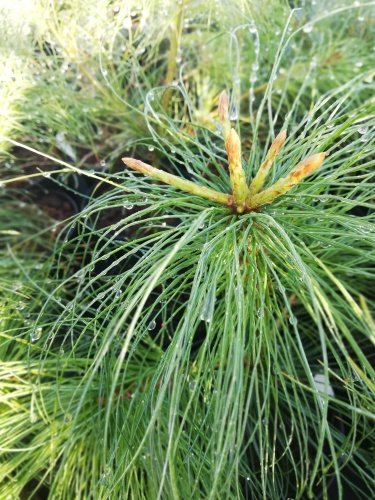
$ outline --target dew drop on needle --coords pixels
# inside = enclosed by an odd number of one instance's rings
[[[365,125],[360,125],[357,130],[358,130],[358,133],[362,135],[366,134],[368,130],[368,127]]]
[[[38,327],[34,329],[30,335],[30,338],[32,342],[39,340],[42,334],[42,327]]]
[[[147,327],[148,330],[150,331],[154,330],[156,326],[156,322],[155,320],[151,320]]]

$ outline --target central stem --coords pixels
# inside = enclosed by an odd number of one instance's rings
[[[248,196],[249,192],[244,171],[242,167],[241,154],[241,143],[240,138],[235,130],[231,128],[229,116],[229,105],[228,96],[224,90],[219,97],[218,111],[220,120],[222,124],[223,135],[228,158],[228,164],[231,184],[235,206],[238,213],[243,213],[245,210],[245,203]]]

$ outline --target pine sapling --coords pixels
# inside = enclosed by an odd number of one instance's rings
[[[275,159],[285,142],[287,134],[286,130],[281,131],[272,143],[265,160],[248,187],[244,170],[242,165],[241,152],[241,138],[230,125],[229,114],[229,103],[227,95],[224,90],[219,96],[218,107],[218,113],[222,126],[223,136],[228,158],[228,166],[230,181],[232,189],[232,194],[223,193],[182,178],[151,166],[139,160],[131,158],[122,158],[123,162],[132,169],[161,181],[193,195],[197,195],[217,203],[225,205],[239,214],[256,210],[262,206],[271,203],[277,198],[290,190],[307,176],[319,168],[323,162],[326,155],[325,152],[317,153],[304,159],[285,176],[266,189],[262,190],[269,172]]]

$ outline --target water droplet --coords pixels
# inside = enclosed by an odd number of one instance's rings
[[[207,292],[206,296],[203,303],[201,312],[200,317],[201,321],[206,321],[204,322],[210,323],[212,319],[214,311],[214,307],[216,299],[215,290],[216,292],[216,283],[214,282],[211,286]]]
[[[312,24],[309,23],[307,24],[303,27],[303,32],[308,34],[312,32],[313,28]]]
[[[122,292],[122,290],[120,289],[118,289],[115,294],[115,297],[118,298],[121,296]]]
[[[26,305],[26,303],[22,301],[19,301],[16,306],[16,309],[20,311],[24,309],[25,309]]]
[[[366,134],[368,130],[368,127],[365,125],[360,125],[357,130],[358,130],[358,133],[362,135]]]
[[[311,61],[310,66],[313,69],[317,67],[318,63],[317,57],[315,56],[314,56]]]
[[[147,329],[150,331],[154,330],[156,326],[156,322],[157,321],[153,320],[148,324]]]
[[[296,317],[293,315],[289,317],[289,323],[293,326],[297,326],[298,321]]]
[[[264,312],[262,308],[260,308],[256,311],[258,312],[256,313],[258,318],[261,318],[263,316]]]
[[[71,413],[66,413],[64,416],[64,422],[67,423],[71,422],[73,417]]]
[[[130,210],[133,209],[134,205],[131,203],[130,202],[126,202],[123,206],[126,210]]]
[[[127,19],[126,17],[123,23],[123,28],[126,30],[130,30],[132,27],[132,21],[131,17],[127,17]]]
[[[359,21],[357,22],[362,22],[360,23],[364,22],[365,19],[364,16],[358,16],[357,20]]]
[[[101,167],[105,167],[106,165],[106,161],[105,160],[101,160],[100,163],[100,165]]]
[[[99,482],[101,485],[108,486],[110,483],[112,472],[111,468],[107,466],[106,468],[105,466],[104,472],[101,474]]]
[[[51,172],[50,172],[44,171],[46,172],[42,172],[42,176],[46,178],[50,178],[51,174]]]
[[[32,331],[30,335],[30,338],[32,342],[39,340],[42,334],[42,327],[38,327]]]
[[[152,150],[153,152],[155,148],[153,147],[155,146],[150,146],[152,145],[148,146],[148,151],[152,152]]]
[[[65,138],[65,134],[62,132],[58,132],[56,135],[56,145],[58,149],[59,149],[65,154],[72,160],[75,161],[77,160],[77,156],[75,151],[71,145],[69,144]]]
[[[318,373],[313,376],[315,387],[317,391],[323,394],[327,394],[329,396],[334,396],[334,391],[332,387],[329,383],[329,380],[326,388],[326,381],[325,374],[323,373]]]
[[[229,119],[233,121],[238,120],[239,116],[238,106],[235,104],[233,104],[230,111],[229,115]]]

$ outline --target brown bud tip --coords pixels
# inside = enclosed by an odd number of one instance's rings
[[[126,157],[124,158],[122,158],[123,163],[131,168],[132,168],[132,164],[133,165],[135,164],[133,163],[138,161],[132,158]]]
[[[146,165],[148,165],[141,161],[134,158],[128,157],[124,158],[122,158],[122,161],[129,167],[133,169],[139,169],[141,166]]]
[[[284,130],[278,134],[272,143],[269,152],[269,158],[273,161],[276,156],[284,144],[287,136],[287,132],[288,131]]]
[[[320,167],[324,160],[327,154],[326,152],[320,152],[322,153],[317,153],[310,156],[301,161],[291,172],[293,179],[298,181],[302,179]]]
[[[122,158],[122,160],[125,164],[127,166],[130,168],[139,172],[145,173],[149,173],[150,170],[153,170],[153,167],[139,160],[132,158],[128,157],[126,158]]]
[[[229,107],[229,103],[227,94],[225,90],[224,90],[220,93],[218,103],[218,110],[219,118],[221,122],[225,122],[229,120],[229,110],[228,112]]]

